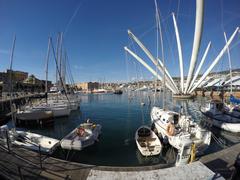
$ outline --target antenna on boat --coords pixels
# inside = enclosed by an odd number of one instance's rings
[[[10,101],[9,101],[10,103],[11,115],[13,126],[14,128],[13,128],[15,132],[15,126],[16,121],[15,116],[13,113],[15,113],[15,110],[17,109],[13,108],[12,99],[13,86],[12,85],[12,74],[13,58],[15,48],[16,36],[15,34],[14,37],[11,51],[10,62],[10,75],[9,79],[10,83]]]

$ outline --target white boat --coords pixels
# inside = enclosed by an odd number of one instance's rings
[[[98,138],[101,132],[101,125],[92,123],[88,121],[85,123],[80,124],[80,126],[76,128],[61,140],[61,146],[63,149],[74,150],[81,150],[84,148],[94,144],[96,140],[97,142],[98,140]]]
[[[68,106],[64,104],[40,104],[31,108],[38,110],[52,111],[53,115],[53,117],[60,117],[69,116],[71,111],[71,110],[70,106]]]
[[[59,144],[59,140],[45,136],[30,132],[14,130],[9,130],[7,126],[5,125],[0,127],[1,132],[0,134],[0,138],[4,141],[6,142],[6,132],[7,130],[10,145],[14,145],[22,147],[35,151],[39,151],[39,150],[43,153],[51,154]]]
[[[157,133],[165,139],[168,140],[169,144],[179,150],[176,165],[187,164],[189,159],[193,143],[196,148],[197,152],[201,153],[210,145],[211,137],[211,132],[207,130],[202,128],[196,123],[192,121],[190,116],[186,116],[173,111],[165,110],[158,107],[153,107],[151,111],[151,118],[153,125],[153,127]]]
[[[161,150],[162,150],[162,146],[160,141],[157,135],[147,126],[142,126],[138,128],[135,134],[135,139],[137,146],[139,150],[143,156],[152,156],[160,154]]]
[[[240,119],[229,115],[230,114],[225,112],[227,111],[224,109],[223,108],[223,104],[218,101],[211,101],[211,102],[206,105],[208,106],[202,107],[201,106],[200,110],[203,114],[209,118],[211,118],[207,120],[214,126],[227,131],[231,132],[236,133],[240,132]]]
[[[33,123],[41,124],[42,125],[46,124],[51,123],[54,121],[53,118],[53,112],[51,110],[35,109],[26,109],[24,110],[19,110],[16,112],[16,116],[17,122],[19,122],[21,124],[25,124],[25,125]]]
[[[137,89],[134,91],[148,91],[150,89],[148,87],[144,85],[144,86]]]

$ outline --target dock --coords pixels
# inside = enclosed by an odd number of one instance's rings
[[[214,172],[221,175],[226,179],[229,179],[231,176],[234,170],[234,166],[233,166],[237,156],[240,154],[240,143],[237,144],[230,147],[214,153],[207,155],[204,156],[200,158],[200,162],[201,162]]]
[[[15,179],[19,180],[26,179],[52,179],[56,180],[69,179],[79,179],[83,180],[88,179],[126,179],[126,177],[129,179],[159,179],[161,176],[161,179],[170,179],[168,178],[177,179],[188,179],[192,176],[192,179],[210,179],[214,178],[219,180],[223,179],[220,175],[216,176],[214,172],[206,166],[200,161],[195,162],[187,165],[177,167],[173,167],[167,168],[167,165],[160,165],[132,167],[121,167],[97,166],[71,162],[51,157],[47,155],[41,155],[41,153],[35,152],[22,148],[14,146],[10,147],[10,149],[1,145],[0,148],[0,177],[3,177],[5,179]],[[178,172],[174,173],[171,172]]]

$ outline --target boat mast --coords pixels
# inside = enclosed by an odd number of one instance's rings
[[[160,21],[159,11],[158,7],[157,2],[158,1],[154,0],[155,4],[156,16],[156,20],[157,26],[159,30],[160,39],[161,47],[161,52],[163,63],[163,68],[162,66],[163,70],[163,109],[165,109],[165,99],[166,97],[165,98],[166,85],[165,87],[166,81],[165,83],[166,79],[166,75],[165,77],[166,72],[165,65],[165,59],[164,55],[163,44],[162,31]],[[158,67],[158,62],[157,65]],[[158,60],[158,57],[157,58]]]
[[[204,0],[196,0],[196,11],[195,24],[195,28],[194,39],[192,52],[190,64],[187,80],[184,93],[186,94],[189,87],[189,85],[192,79],[193,73],[195,69],[198,54],[201,40],[203,25],[204,6]]]
[[[46,60],[46,67],[45,71],[46,75],[45,88],[46,102],[47,104],[47,99],[48,85],[48,65],[49,61],[50,49],[50,37],[48,41],[48,46]]]
[[[231,58],[230,54],[229,47],[227,47],[227,51],[229,64],[230,78],[230,82],[231,84],[230,87],[231,85],[230,89],[230,93],[232,96],[232,69]],[[224,34],[225,41],[227,44],[227,37],[225,31]]]
[[[11,51],[10,62],[10,75],[9,79],[10,83],[10,100],[9,103],[10,101],[11,116],[14,129],[13,127],[14,131],[15,129],[15,115],[13,114],[15,110],[13,107],[12,100],[12,94],[13,90],[12,81],[12,73],[13,57],[15,48],[16,36],[15,34],[14,36],[13,43]]]

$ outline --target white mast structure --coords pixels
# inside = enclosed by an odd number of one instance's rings
[[[205,61],[206,57],[211,46],[211,42],[210,41],[207,47],[201,60],[196,72],[193,78],[189,87],[189,89],[191,89],[195,81],[198,76],[202,66]]]
[[[195,24],[195,28],[194,39],[192,52],[190,64],[187,80],[185,89],[184,93],[186,94],[189,87],[190,81],[191,83],[192,78],[195,68],[197,60],[199,49],[201,41],[202,31],[203,27],[203,23],[204,5],[204,0],[196,0],[196,13]]]
[[[129,49],[126,47],[124,47],[125,51],[126,51],[131,55],[145,67],[155,76],[161,81],[163,81],[162,77],[152,68],[141,58]],[[167,81],[166,84],[166,85],[173,93],[177,93],[176,92],[172,87],[172,86],[169,85]]]
[[[174,13],[172,13],[172,14],[174,25],[176,37],[178,50],[179,60],[180,71],[181,83],[181,93],[185,92],[184,91],[184,77],[183,62],[182,50],[181,43],[179,33],[177,24]]]
[[[159,70],[162,74],[164,74],[164,70],[162,66],[159,66],[158,62],[153,56],[150,52],[140,41],[129,29],[128,32],[128,33],[131,38],[136,42],[145,53],[153,63]],[[166,77],[166,80],[168,84],[173,88],[171,89],[174,89],[173,93],[175,94],[176,93],[179,91],[176,87],[175,89],[176,86],[174,82],[174,84],[172,83],[173,79],[172,81],[168,78],[170,77]]]
[[[202,82],[208,75],[214,67],[219,61],[223,55],[224,54],[231,43],[236,35],[239,29],[239,28],[238,26],[230,38],[227,42],[223,49],[221,51],[215,59],[210,66],[202,76],[199,80],[189,92],[190,93],[192,93]]]
[[[229,47],[227,47],[227,51],[229,64],[230,77],[230,81],[231,85],[229,86],[231,86],[230,90],[231,96],[232,94],[232,69],[231,58],[230,54]],[[225,41],[227,44],[227,37],[225,31],[224,34]]]
[[[160,59],[154,57],[150,52],[133,33],[129,29],[128,32],[129,36],[136,42],[148,57],[159,70],[163,76],[166,75],[166,85],[174,94],[178,94],[181,92],[181,96],[187,96],[190,94],[203,82],[214,67],[220,60],[224,53],[229,50],[229,46],[232,42],[234,38],[239,30],[238,26],[227,42],[225,37],[226,43],[223,48],[215,59],[198,81],[199,82],[195,83],[204,62],[211,46],[211,42],[210,41],[206,49],[195,74],[194,71],[196,66],[199,49],[201,41],[203,22],[203,13],[204,0],[196,0],[196,10],[195,29],[193,46],[190,65],[186,85],[185,87],[184,85],[183,64],[182,51],[179,34],[177,25],[176,20],[174,14],[172,14],[177,42],[178,47],[179,63],[180,67],[181,83],[181,89],[178,89],[176,85],[164,64]],[[138,56],[125,46],[125,50],[144,66],[155,76],[162,81],[164,79],[148,65]],[[194,74],[194,78],[193,75]]]

